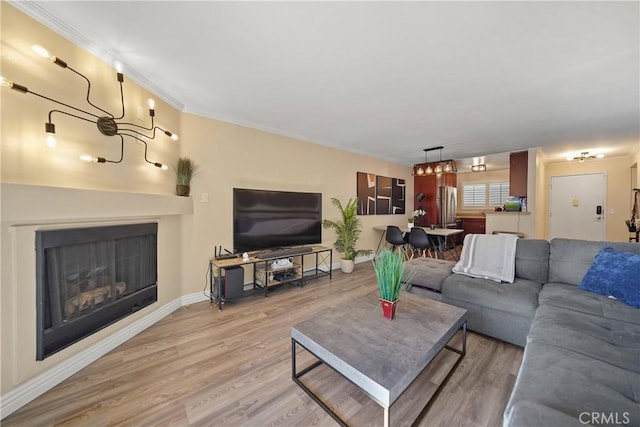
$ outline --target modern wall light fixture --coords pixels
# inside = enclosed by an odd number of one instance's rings
[[[442,161],[442,152],[443,146],[422,149],[425,153],[425,162],[413,165],[412,175],[417,176],[431,175],[436,174],[438,175],[444,172],[457,172],[455,160],[451,159]],[[440,160],[437,162],[428,162],[428,152],[438,150],[440,153]]]
[[[585,160],[598,158],[599,159],[604,158],[604,154],[600,153],[596,155],[590,155],[589,152],[584,151],[586,152],[581,152],[580,155],[568,155],[566,159],[569,161],[576,160],[578,160],[582,164]]]
[[[46,140],[48,146],[52,148],[56,146],[55,136],[56,132],[55,125],[52,120],[54,113],[61,114],[79,119],[96,125],[100,133],[107,136],[120,136],[120,158],[116,160],[85,154],[80,156],[81,160],[92,161],[98,163],[119,163],[123,161],[124,147],[124,135],[141,142],[144,146],[144,160],[148,163],[159,168],[168,169],[166,165],[158,162],[150,161],[147,156],[148,142],[156,138],[156,131],[160,131],[173,140],[178,140],[178,135],[154,125],[155,103],[151,98],[148,103],[151,125],[147,127],[122,121],[125,115],[123,88],[124,77],[121,67],[117,65],[116,76],[120,86],[122,109],[121,115],[117,117],[108,111],[92,103],[90,99],[91,83],[88,78],[70,66],[63,60],[50,54],[46,49],[38,45],[33,45],[32,50],[38,55],[49,59],[55,64],[76,74],[84,79],[87,84],[87,91],[86,100],[89,105],[99,111],[92,112],[70,105],[30,90],[26,87],[8,80],[0,75],[0,85],[25,94],[31,94],[62,106],[73,112],[56,109],[49,111],[48,120],[45,124]],[[142,133],[144,131],[152,134]]]
[[[475,164],[477,165],[472,165],[471,168],[472,172],[485,172],[486,170],[486,165],[484,164]]]

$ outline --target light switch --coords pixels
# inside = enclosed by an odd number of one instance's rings
[[[579,207],[579,199],[575,197],[574,197],[572,201],[572,206],[575,207]]]
[[[201,193],[201,202],[204,203],[208,203],[209,201],[209,197],[208,193]]]

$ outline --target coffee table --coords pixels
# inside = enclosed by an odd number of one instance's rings
[[[414,423],[420,420],[428,410],[466,353],[466,310],[408,293],[401,294],[394,320],[385,319],[382,315],[376,292],[328,310],[322,314],[292,326],[292,379],[341,425],[347,425],[327,404],[301,381],[301,377],[321,364],[325,364],[355,385],[383,408],[385,427],[390,424],[390,408],[398,398],[420,374],[440,351],[446,349],[459,355],[454,365],[425,406]],[[296,346],[301,346],[318,360],[297,373],[296,360]],[[462,349],[457,349],[447,345],[451,338],[462,328]]]

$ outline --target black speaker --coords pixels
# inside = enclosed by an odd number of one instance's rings
[[[243,296],[244,269],[240,266],[236,266],[238,267],[226,268],[224,269],[225,275],[223,278],[223,298],[231,298]]]

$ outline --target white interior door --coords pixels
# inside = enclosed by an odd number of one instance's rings
[[[549,239],[559,237],[598,241],[606,241],[606,220],[605,216],[606,184],[606,175],[601,173],[579,175],[557,176],[550,177],[549,190]]]

